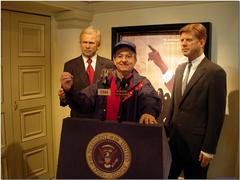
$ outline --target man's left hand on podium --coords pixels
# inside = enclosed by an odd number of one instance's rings
[[[142,124],[158,124],[158,123],[155,118],[155,117],[150,114],[144,113],[146,114],[143,114],[140,118],[140,119],[139,123]]]

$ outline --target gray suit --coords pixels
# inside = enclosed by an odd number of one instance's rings
[[[77,57],[65,63],[64,68],[64,72],[68,72],[72,74],[74,76],[73,89],[71,89],[75,92],[76,90],[76,92],[85,88],[89,85],[88,82],[88,76],[85,70],[85,68],[82,56]],[[106,68],[113,67],[113,65],[112,61],[103,57],[99,56],[97,56],[96,69],[95,67],[94,76],[94,82],[98,79],[100,78],[101,73],[102,69]],[[66,99],[68,100],[65,102],[60,101],[60,105],[63,106],[69,105],[69,106],[71,109],[71,117],[84,117],[91,118],[91,114],[85,114],[81,113],[80,108],[82,107],[80,107],[70,99]]]
[[[181,166],[174,164],[174,158],[179,160],[185,163],[197,163],[201,149],[208,154],[215,154],[217,144],[224,119],[226,102],[226,74],[223,69],[206,58],[199,64],[199,65],[189,82],[183,95],[181,93],[183,73],[187,63],[182,64],[176,69],[175,78],[171,101],[169,111],[166,122],[167,131],[170,138],[170,146],[172,153],[174,166]],[[176,171],[171,173],[177,173]]]

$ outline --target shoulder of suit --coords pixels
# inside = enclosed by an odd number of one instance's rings
[[[106,66],[104,67],[109,69],[110,68],[114,68],[114,66],[113,61],[104,57],[98,56],[97,57],[97,61],[99,61],[101,65]]]
[[[184,66],[186,66],[187,62],[188,61],[182,61],[178,63],[176,69],[176,70]]]
[[[210,70],[216,72],[221,71],[225,72],[223,68],[219,65],[213,62],[207,58],[205,58],[204,61],[206,62],[207,66],[206,67]]]
[[[98,59],[100,59],[104,61],[112,61],[109,59],[98,55],[97,58]]]
[[[205,58],[201,64],[199,66],[201,65],[201,68],[204,68],[204,71],[206,75],[210,78],[212,77],[214,81],[214,77],[226,77],[226,73],[224,69],[219,65],[213,62],[207,58]]]
[[[72,63],[76,63],[78,61],[82,61],[83,60],[81,56],[79,56],[77,57],[72,59],[66,62],[65,65],[72,64]]]

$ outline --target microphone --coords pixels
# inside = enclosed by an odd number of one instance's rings
[[[100,76],[100,87],[101,87],[103,88],[99,88],[98,91],[98,95],[103,96],[109,96],[111,93],[110,87],[110,83],[112,70],[113,69],[105,68],[103,69],[102,70]]]
[[[123,77],[120,83],[120,85],[119,89],[116,90],[116,95],[121,97],[122,99],[123,97],[128,95],[128,88],[130,84],[130,80],[132,76],[132,74],[128,75],[127,77]]]
[[[123,89],[127,89],[130,83],[129,79],[128,81],[124,76],[120,83],[120,88]]]
[[[102,84],[104,88],[109,88],[110,86],[110,77],[111,73],[110,69],[106,69],[106,68],[102,70],[101,73],[100,78],[101,76],[101,84]]]
[[[122,119],[121,119],[123,112],[122,104],[123,104],[124,99],[128,94],[128,89],[130,85],[130,81],[133,75],[132,74],[131,72],[128,76],[122,78],[122,80],[121,80],[119,89],[116,90],[116,95],[119,96],[120,96],[120,101],[119,112],[118,121],[121,122],[122,122]]]

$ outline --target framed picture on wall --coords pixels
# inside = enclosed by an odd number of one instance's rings
[[[141,75],[145,76],[150,80],[156,90],[160,88],[166,93],[171,93],[171,89],[167,88],[164,84],[163,79],[161,72],[157,66],[152,62],[154,61],[149,61],[148,55],[153,49],[157,50],[160,54],[164,62],[170,70],[174,73],[177,65],[187,60],[182,54],[180,47],[180,37],[179,32],[180,28],[186,25],[188,23],[182,23],[180,24],[175,24],[153,25],[136,26],[118,27],[112,27],[112,49],[116,43],[122,40],[130,41],[136,44],[137,52],[137,63],[135,67]],[[211,31],[209,22],[200,22],[205,26],[207,30],[207,34],[208,38],[205,47],[205,55],[211,60],[211,53],[210,49]]]

